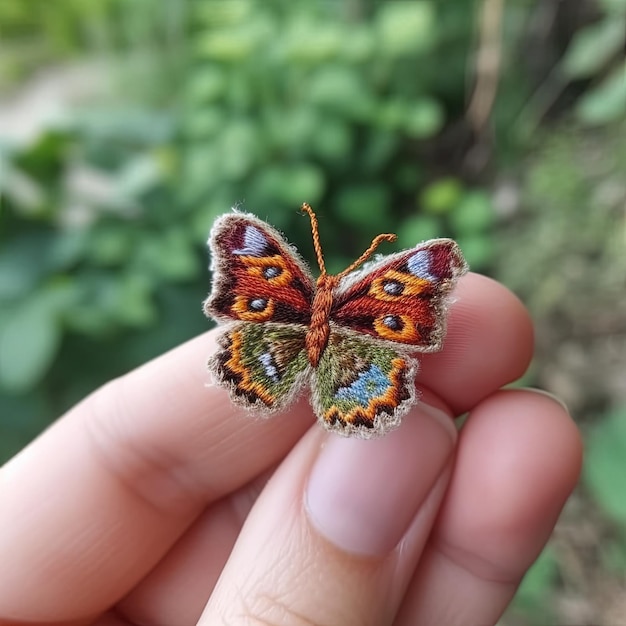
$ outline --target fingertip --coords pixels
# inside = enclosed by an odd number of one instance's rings
[[[459,281],[449,313],[447,334],[442,352],[423,355],[419,382],[443,398],[456,414],[466,412],[499,388],[518,379],[526,370],[532,358],[534,347],[534,333],[532,321],[528,312],[517,296],[497,281],[478,274],[470,273]]]
[[[466,562],[467,567],[480,575],[516,581],[536,558],[549,536],[564,504],[577,482],[582,462],[582,445],[579,430],[561,404],[546,395],[526,390],[503,390],[494,394],[478,405],[470,415],[461,433],[455,470],[438,525],[437,540],[445,551]]]

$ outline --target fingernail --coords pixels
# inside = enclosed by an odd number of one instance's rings
[[[542,389],[529,387],[526,387],[521,390],[527,391],[545,396],[551,399],[562,407],[569,415],[570,413],[569,409],[566,404],[562,399],[548,391]]]
[[[367,556],[383,556],[392,550],[400,540],[446,464],[455,443],[456,431],[450,417],[438,409],[420,403],[418,408],[405,417],[401,427],[381,438],[370,440],[343,438],[332,434],[328,436],[313,466],[306,490],[305,501],[310,521],[320,534],[344,551]]]

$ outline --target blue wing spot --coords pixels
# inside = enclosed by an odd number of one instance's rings
[[[419,278],[431,281],[436,281],[437,277],[430,273],[430,254],[428,250],[420,250],[410,257],[407,262],[409,272],[413,275]]]
[[[371,400],[383,395],[392,384],[385,373],[376,365],[371,365],[369,369],[359,375],[356,381],[347,386],[341,387],[336,392],[334,397],[337,399],[355,402],[364,407],[368,407]]]
[[[248,225],[245,230],[244,237],[244,244],[243,248],[233,250],[233,254],[258,257],[265,256],[265,251],[269,242],[260,230],[254,226]]]
[[[272,355],[268,352],[259,355],[258,359],[263,366],[266,374],[274,383],[278,383],[280,379],[279,373],[274,363]]]

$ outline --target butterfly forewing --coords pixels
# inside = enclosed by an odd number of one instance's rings
[[[267,322],[277,322],[303,324],[309,324],[314,290],[313,280],[304,262],[274,229],[252,215],[243,213],[232,213],[219,219],[213,228],[209,244],[212,251],[213,291],[204,304],[205,313],[219,320],[231,319],[260,323]]]
[[[343,279],[336,294],[330,318],[339,325],[381,339],[407,345],[423,352],[440,350],[445,330],[445,318],[448,296],[458,278],[468,270],[457,243],[451,240],[440,239],[427,242],[412,250],[388,256]]]

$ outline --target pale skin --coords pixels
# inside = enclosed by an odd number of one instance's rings
[[[525,372],[532,354],[532,327],[522,304],[500,284],[471,273],[460,280],[450,312],[448,335],[442,352],[422,357],[418,385],[424,396],[396,432],[375,441],[345,440],[315,424],[306,398],[270,420],[253,420],[231,404],[225,390],[209,386],[204,364],[215,343],[213,330],[101,388],[67,413],[0,471],[0,624],[192,625],[245,624],[352,626],[494,625],[513,597],[521,578],[543,547],[578,476],[581,463],[580,434],[563,406],[551,397],[528,390],[500,390]],[[452,418],[469,411],[468,421],[457,436]]]

